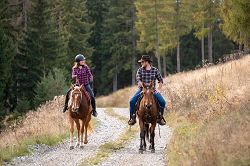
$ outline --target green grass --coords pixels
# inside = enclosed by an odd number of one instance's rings
[[[136,128],[129,128],[123,132],[117,140],[108,142],[100,146],[100,147],[95,156],[89,158],[82,161],[81,165],[97,165],[102,162],[102,161],[108,157],[114,152],[123,148],[128,141],[135,137],[135,135],[138,131],[138,129]],[[105,111],[108,115],[112,116],[121,120],[122,121],[126,122],[127,120],[126,118],[115,113],[112,108],[107,108]]]
[[[19,156],[23,156],[27,155],[31,153],[31,151],[28,146],[31,145],[40,144],[44,144],[50,146],[52,146],[63,140],[68,137],[68,133],[65,133],[58,136],[50,136],[46,135],[31,137],[25,139],[21,142],[19,144],[10,146],[8,147],[0,148],[0,164],[1,164],[5,161],[9,161],[13,158]]]
[[[96,165],[102,162],[105,158],[109,157],[112,153],[123,148],[125,148],[124,147],[128,140],[132,139],[138,131],[138,130],[134,128],[130,129],[132,130],[128,129],[124,132],[121,135],[117,140],[108,142],[100,146],[100,147],[95,156],[92,157],[85,160],[82,164],[83,165],[87,163],[89,165]]]

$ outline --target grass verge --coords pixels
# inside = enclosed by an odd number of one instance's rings
[[[95,156],[89,158],[84,160],[80,165],[97,165],[101,163],[102,161],[108,157],[114,152],[123,148],[128,141],[135,137],[135,135],[138,131],[138,129],[136,128],[129,128],[123,132],[117,140],[108,142],[100,146],[100,147]],[[128,119],[115,113],[112,108],[107,108],[105,112],[109,115],[119,119],[119,120],[124,121],[126,122],[127,120]]]
[[[41,135],[27,138],[23,140],[17,144],[13,144],[12,146],[8,146],[3,148],[0,148],[0,163],[2,166],[3,162],[5,162],[9,161],[13,158],[19,156],[29,155],[32,151],[32,145],[39,144],[44,144],[50,146],[52,146],[62,141],[66,138],[68,137],[68,133],[64,133],[64,134],[54,136],[48,135]]]

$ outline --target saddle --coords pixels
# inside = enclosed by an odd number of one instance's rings
[[[91,98],[89,94],[85,89],[83,92],[83,94],[87,99],[87,100],[90,105],[91,99]]]
[[[140,96],[137,101],[135,105],[134,114],[137,114],[138,109],[139,111],[140,103],[143,97],[143,93],[141,93]],[[154,97],[154,99],[156,102],[158,113],[159,113],[161,105],[160,107],[160,105],[157,99]]]

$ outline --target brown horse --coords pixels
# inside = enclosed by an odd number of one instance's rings
[[[158,111],[156,102],[153,95],[154,91],[153,84],[152,80],[149,86],[146,86],[143,82],[143,90],[142,88],[143,97],[140,103],[139,109],[138,111],[138,115],[140,130],[140,144],[139,153],[144,153],[142,152],[146,150],[146,143],[145,136],[148,141],[149,139],[150,144],[149,148],[153,154],[155,152],[154,141],[155,133],[155,129],[157,121]],[[149,138],[149,132],[150,134],[150,141]]]
[[[89,123],[91,119],[92,108],[89,100],[86,94],[87,94],[83,86],[72,86],[71,88],[71,92],[69,104],[69,113],[70,133],[70,149],[72,149],[74,148],[73,143],[74,123],[75,122],[77,128],[78,134],[78,140],[75,146],[76,147],[78,147],[80,144],[80,148],[83,148],[83,134],[85,130],[85,133],[84,144],[88,144],[87,135],[88,128],[89,126],[90,128]]]

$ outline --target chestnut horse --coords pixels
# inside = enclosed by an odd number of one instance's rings
[[[75,147],[78,147],[80,144],[80,148],[83,148],[83,133],[85,132],[84,144],[88,144],[87,135],[88,128],[89,126],[90,128],[89,123],[91,119],[92,108],[86,92],[82,84],[82,86],[81,86],[71,86],[71,93],[69,103],[69,113],[70,133],[70,149],[72,149],[74,148],[73,143],[74,123],[75,122],[77,129],[78,136],[77,139],[78,139],[76,144]]]
[[[158,111],[157,104],[153,96],[154,90],[153,82],[151,81],[150,85],[148,86],[147,86],[143,83],[142,91],[143,95],[143,97],[141,101],[139,106],[138,115],[140,130],[140,144],[139,153],[144,153],[142,152],[146,150],[146,142],[145,138],[150,141],[149,151],[150,149],[153,154],[155,151],[154,141],[155,133],[155,129],[157,121]],[[150,140],[149,137],[149,133],[150,135]]]

